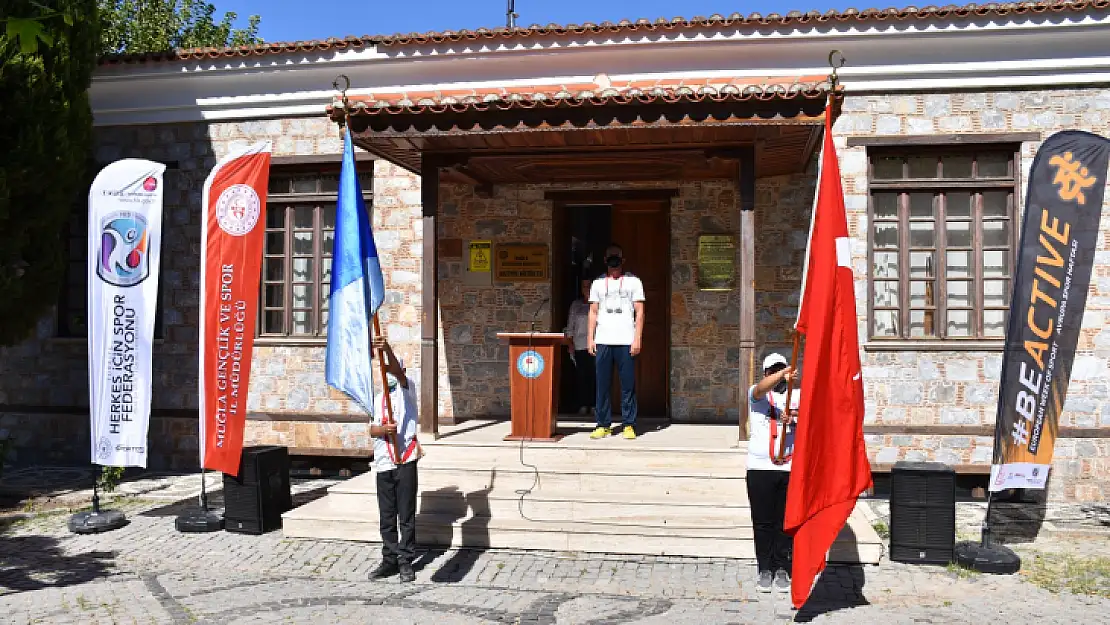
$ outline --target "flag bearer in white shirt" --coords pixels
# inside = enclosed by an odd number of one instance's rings
[[[376,337],[373,342],[375,352],[386,364],[388,387],[394,420],[389,421],[383,391],[376,395],[370,431],[374,448],[373,468],[375,472],[383,558],[381,564],[368,575],[373,580],[399,575],[401,582],[411,582],[416,579],[412,564],[415,557],[416,533],[416,503],[418,491],[417,462],[423,453],[416,438],[418,413],[413,381],[407,375],[402,361],[396,357],[387,341],[382,337]],[[399,451],[394,441],[398,439],[398,431],[400,435]]]
[[[623,270],[623,252],[621,246],[613,244],[608,247],[605,254],[607,273],[593,282],[591,287],[588,338],[588,350],[596,359],[596,413],[597,427],[590,436],[595,440],[612,434],[610,392],[613,366],[617,368],[621,390],[622,435],[627,439],[636,439],[635,427],[638,409],[635,390],[635,357],[640,353],[644,322],[644,288],[639,278]]]
[[[763,361],[764,378],[749,390],[749,432],[746,482],[753,526],[759,576],[757,582],[757,590],[769,593],[773,587],[780,592],[789,592],[791,587],[790,574],[792,567],[793,538],[783,532],[787,491],[791,467],[790,458],[793,452],[794,422],[786,423],[784,417],[787,388],[795,373],[783,355],[771,352]],[[800,389],[791,394],[791,413],[796,416],[800,397]],[[785,452],[779,457],[778,452],[782,438],[785,438]]]

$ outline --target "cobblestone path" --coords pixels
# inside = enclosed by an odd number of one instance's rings
[[[875,567],[830,567],[802,612],[791,611],[786,595],[755,593],[753,564],[744,561],[527,552],[422,551],[416,584],[366,581],[366,572],[377,563],[378,547],[368,544],[284,539],[279,531],[258,537],[226,533],[191,535],[175,532],[173,521],[181,507],[144,499],[122,504],[131,522],[126,528],[102,535],[76,536],[65,532],[65,514],[37,517],[0,529],[0,621],[8,623],[140,624],[212,624],[281,623],[321,625],[355,623],[469,625],[494,623],[615,625],[619,624],[664,625],[797,622],[875,624],[1110,623],[1110,599],[1045,591],[1019,577],[961,575],[943,568],[884,563]],[[1107,553],[1105,536],[1083,546],[1084,553]]]

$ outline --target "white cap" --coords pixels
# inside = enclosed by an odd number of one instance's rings
[[[763,363],[763,369],[766,370],[778,365],[787,365],[789,364],[786,358],[782,355],[778,353],[771,353],[764,358]]]

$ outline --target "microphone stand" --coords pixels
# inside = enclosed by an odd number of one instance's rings
[[[543,298],[536,307],[531,318],[527,349],[528,353],[533,351],[533,340],[536,329],[536,324],[538,315],[544,304],[550,301],[550,296]],[[533,390],[534,378],[529,378],[528,383],[529,395],[528,400],[529,420],[533,422],[535,418],[534,411]]]

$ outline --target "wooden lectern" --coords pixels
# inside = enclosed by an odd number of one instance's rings
[[[498,333],[498,337],[510,343],[509,368],[511,395],[511,433],[504,440],[525,440],[547,442],[554,442],[562,439],[555,432],[561,356],[560,349],[568,343],[568,338],[561,333],[525,333]]]

